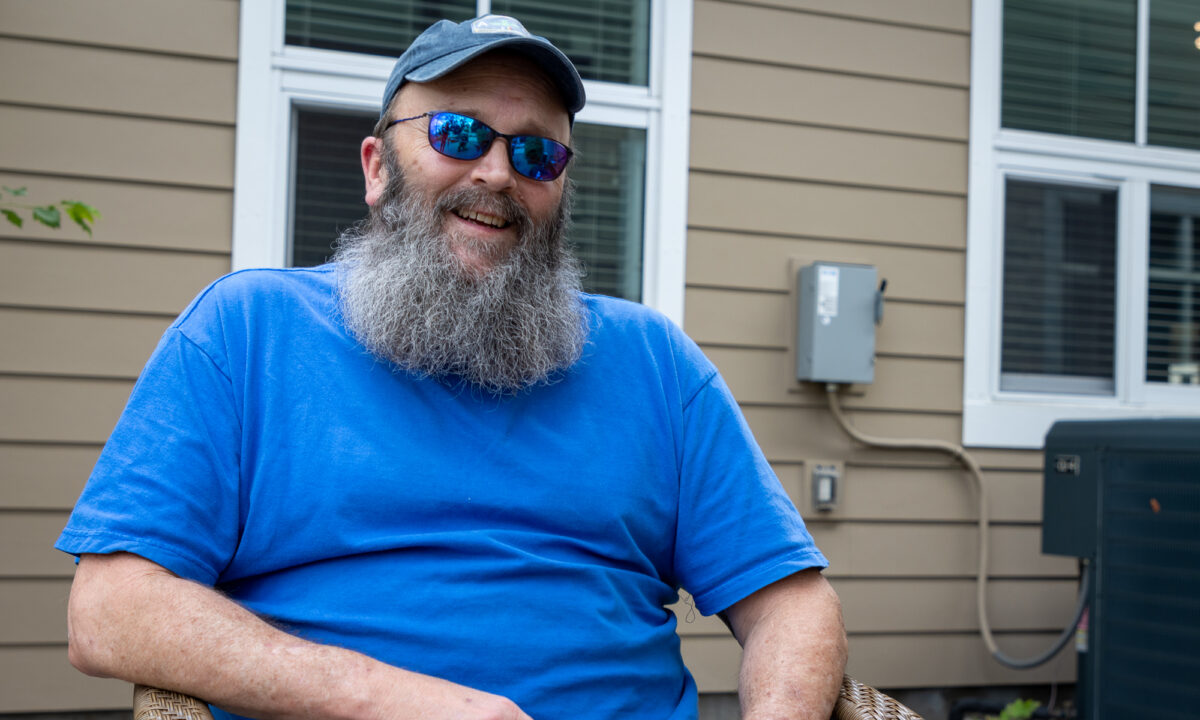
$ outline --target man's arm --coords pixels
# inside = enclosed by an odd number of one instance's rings
[[[71,591],[68,619],[71,664],[89,675],[114,677],[191,694],[236,713],[263,718],[354,718],[359,720],[465,718],[496,720],[530,720],[512,701],[431,677],[402,670],[348,650],[311,643],[276,629],[215,590],[180,578],[156,564],[137,555],[121,553],[110,555],[83,555]]]
[[[744,650],[738,687],[743,720],[828,720],[837,697],[847,657],[846,639],[839,600],[833,589],[816,568],[802,571],[768,586],[736,603],[726,611],[730,626]]]

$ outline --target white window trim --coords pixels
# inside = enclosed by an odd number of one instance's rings
[[[286,264],[289,184],[293,142],[292,117],[294,107],[332,107],[377,110],[393,59],[283,45],[284,0],[241,2],[232,261],[233,270],[254,267],[280,267]],[[652,0],[650,77],[648,89],[585,80],[588,103],[577,117],[580,121],[644,128],[647,133],[647,157],[642,290],[643,302],[683,324],[690,105],[692,4],[690,0]],[[483,13],[490,0],[478,0]]]
[[[974,0],[973,9],[964,371],[963,443],[972,446],[1012,448],[1042,448],[1047,430],[1056,420],[1200,415],[1200,388],[1145,383],[1148,216],[1151,184],[1200,188],[1200,152],[1144,147],[1146,119],[1144,106],[1147,57],[1148,3],[1143,0],[1139,10],[1137,143],[1131,144],[1001,129],[1000,120],[1002,33],[1002,1]],[[1116,388],[1114,396],[1097,396],[1004,392],[999,390],[1003,272],[1004,181],[1006,177],[1045,178],[1081,184],[1114,187],[1118,190]]]

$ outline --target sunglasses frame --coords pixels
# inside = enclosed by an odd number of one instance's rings
[[[501,133],[477,118],[451,111],[429,111],[418,115],[394,120],[387,124],[386,129],[398,124],[426,117],[430,120],[427,131],[427,138],[432,148],[440,154],[453,159],[468,161],[477,160],[488,152],[497,137],[506,139],[506,155],[513,170],[523,177],[540,182],[551,182],[559,178],[570,164],[575,153],[567,146],[553,139],[531,134],[511,134]],[[459,157],[439,149],[436,143],[433,129],[435,117],[447,115],[463,118],[488,131],[489,137],[476,157]],[[555,172],[555,165],[547,164],[547,171],[555,173],[550,177],[538,177],[527,174],[519,169],[515,159],[516,145],[523,144],[524,139],[532,139],[550,144],[565,151],[565,157],[560,168]]]

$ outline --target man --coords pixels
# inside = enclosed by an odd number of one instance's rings
[[[568,213],[571,122],[584,103],[583,84],[565,55],[509,17],[487,16],[459,24],[442,21],[425,32],[395,64],[375,134],[361,144],[369,219],[341,239],[334,263],[319,268],[236,272],[207,288],[167,331],[142,375],[57,547],[81,557],[70,601],[70,660],[86,673],[171,688],[204,698],[224,713],[271,718],[693,718],[697,689],[681,661],[670,605],[682,585],[704,612],[723,612],[744,650],[739,690],[746,718],[828,718],[845,663],[845,641],[837,599],[819,572],[825,563],[756,446],[723,382],[695,345],[664,318],[638,305],[579,293],[579,269],[562,246]]]

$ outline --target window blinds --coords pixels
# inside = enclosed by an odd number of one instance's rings
[[[1137,22],[1137,0],[1005,0],[1003,18],[1003,71],[1001,123],[1004,127],[1132,142],[1134,138]]]
[[[1151,190],[1151,211],[1149,223],[1149,256],[1147,310],[1146,381],[1177,384],[1200,384],[1200,190],[1154,186]]]
[[[645,86],[648,81],[650,0],[579,0],[569,3],[553,0],[492,0],[492,12],[516,17],[533,33],[549,38],[575,63],[582,77],[586,79]],[[287,0],[285,30],[286,44],[396,57],[401,53],[421,31],[439,19],[464,20],[476,16],[476,0]]]
[[[1001,390],[1018,391],[1112,394],[1114,387],[1115,279],[1116,253],[1116,191],[1108,188],[1082,187],[1009,179],[1006,184],[1004,243]]]
[[[1003,76],[1001,122],[1003,127],[1130,142],[1135,141],[1135,122],[1138,0],[1006,0],[1004,6]],[[1197,45],[1200,5],[1194,0],[1142,0],[1149,3],[1147,114],[1147,143],[1200,150],[1200,49]]]
[[[1200,149],[1200,46],[1196,43],[1200,35],[1200,3],[1195,0],[1153,0],[1150,5],[1148,115],[1147,139],[1150,144],[1195,149]]]
[[[290,45],[382,55],[396,57],[428,26],[443,18],[461,21],[475,16],[475,0],[408,0],[401,2],[394,0],[287,0],[285,14],[285,42]]]
[[[568,3],[560,0],[492,0],[492,12],[517,17],[531,32],[549,38],[573,61],[582,77],[593,80],[645,86],[648,82],[650,0],[574,0]]]
[[[351,226],[366,215],[366,206],[363,201],[364,187],[359,151],[361,140],[371,134],[375,115],[297,110],[295,123],[296,143],[291,201],[292,266],[309,266],[321,264],[332,254],[332,245],[341,231]]]
[[[574,133],[578,156],[569,173],[576,183],[576,194],[570,235],[576,255],[582,260],[586,271],[585,286],[591,291],[641,301],[643,212],[646,138],[643,129],[577,124]]]

